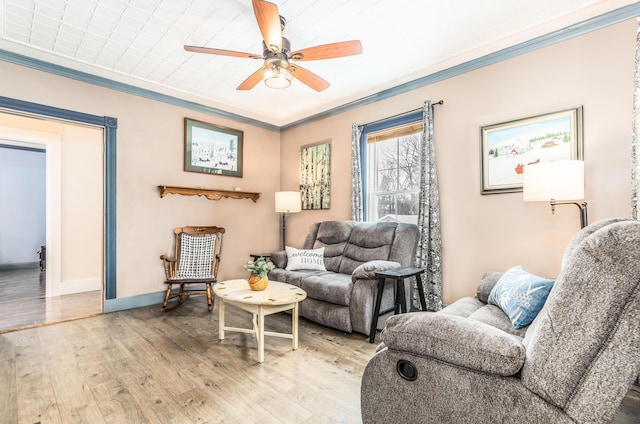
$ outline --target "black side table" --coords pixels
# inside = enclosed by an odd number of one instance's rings
[[[254,261],[258,260],[260,257],[264,257],[266,261],[267,260],[270,259],[270,254],[258,254],[250,253],[249,255],[252,259]]]
[[[411,267],[406,267],[402,268],[398,268],[385,271],[376,272],[375,276],[378,280],[377,294],[373,314],[369,338],[369,343],[374,343],[379,316],[394,311],[394,314],[403,313],[407,313],[404,284],[405,279],[415,276],[419,293],[422,310],[426,311],[426,302],[421,279],[421,274],[425,271],[423,268]],[[388,280],[395,282],[395,287],[394,306],[384,311],[380,311],[381,301],[385,282]]]

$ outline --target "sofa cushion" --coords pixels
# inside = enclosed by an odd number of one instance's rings
[[[353,285],[350,275],[327,272],[321,273],[311,274],[302,279],[300,287],[307,292],[307,297],[327,302],[338,305],[349,306]]]
[[[486,324],[522,338],[524,337],[529,326],[524,327],[517,329],[514,328],[508,316],[497,306],[487,304],[477,310],[470,315],[469,318]]]
[[[340,266],[343,256],[346,244],[350,236],[353,223],[349,221],[326,221],[318,224],[316,238],[312,246],[315,249],[325,247],[324,256],[324,261],[325,267],[328,271],[339,272]]]
[[[268,277],[271,281],[277,281],[286,283],[294,285],[300,287],[303,279],[311,275],[318,275],[323,274],[328,272],[326,271],[311,271],[307,270],[293,271],[289,271],[280,268],[276,268],[269,272]]]
[[[351,234],[353,226],[353,222],[347,221],[324,221],[319,224],[316,240],[328,245],[342,243],[347,241]]]
[[[353,228],[344,250],[344,256],[340,265],[339,272],[345,274],[352,274],[355,269],[363,263],[374,260],[388,260],[394,240],[397,223],[356,223]]]
[[[520,265],[508,269],[498,281],[492,290],[489,296],[488,303],[495,305],[501,308],[511,321],[514,328],[518,329],[529,325],[534,319],[542,308],[554,284],[554,280],[536,276],[525,271]]]
[[[286,270],[292,271],[295,270],[309,270],[326,271],[324,263],[324,248],[313,249],[309,250],[303,249],[298,249],[288,246],[284,246],[287,253],[287,263]]]
[[[474,297],[464,297],[447,306],[438,312],[447,315],[453,315],[463,317],[468,317],[478,310],[487,305]]]

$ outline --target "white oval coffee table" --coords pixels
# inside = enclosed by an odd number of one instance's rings
[[[246,279],[237,279],[219,282],[214,285],[213,291],[220,300],[219,305],[219,339],[224,340],[225,331],[231,331],[256,334],[258,349],[258,363],[264,363],[264,335],[287,338],[291,338],[293,351],[298,349],[298,303],[307,297],[306,291],[290,284],[270,280],[268,287],[262,291],[252,291]],[[291,334],[264,331],[264,316],[287,310],[292,310],[292,327]],[[228,303],[253,314],[253,329],[224,326],[225,305]]]

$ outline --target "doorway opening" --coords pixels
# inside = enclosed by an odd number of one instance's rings
[[[45,217],[39,218],[46,223],[44,240],[33,253],[33,261],[20,257],[3,257],[2,252],[8,250],[0,244],[0,332],[103,313],[105,294],[105,161],[105,135],[102,127],[10,113],[0,113],[0,145],[5,147],[2,152],[12,151],[14,160],[17,152],[45,155],[45,167],[34,174],[44,174],[46,198]],[[30,223],[20,224],[17,218],[36,213],[36,208],[29,207],[37,197],[35,187],[21,187],[24,203],[4,202],[0,212],[0,239],[9,241],[16,248],[34,241],[26,236],[37,230],[28,227]],[[31,167],[36,161],[21,162],[9,159],[2,162],[0,157],[0,174],[5,185],[14,187],[22,177],[32,171]],[[44,258],[42,270],[40,260]]]

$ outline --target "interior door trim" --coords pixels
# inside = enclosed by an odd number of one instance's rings
[[[116,299],[116,149],[117,119],[113,117],[93,115],[75,111],[0,96],[0,110],[11,111],[17,111],[21,113],[98,126],[104,128],[105,140],[105,245],[105,256],[104,260],[105,268],[105,300]]]

